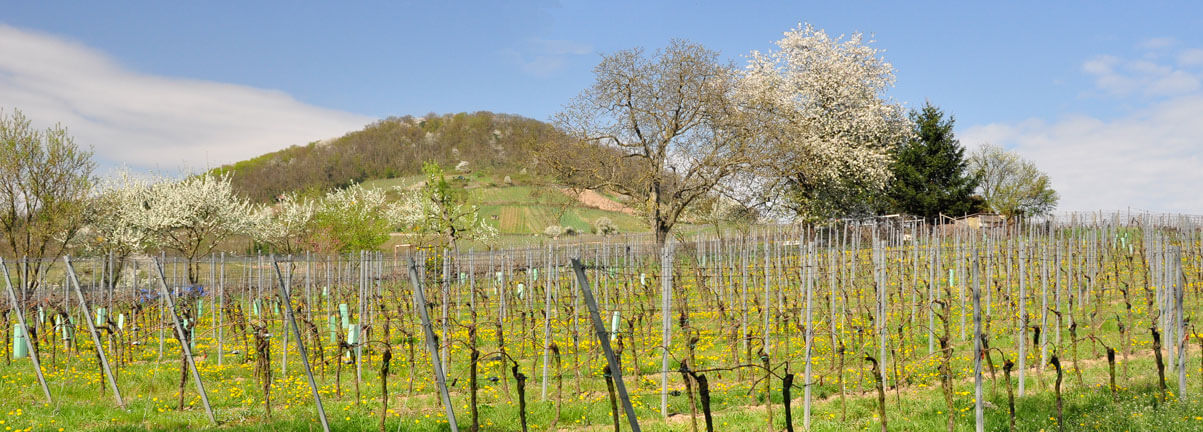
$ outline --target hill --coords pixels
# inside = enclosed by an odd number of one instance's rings
[[[422,180],[421,169],[423,161],[434,161],[444,166],[450,174],[464,177],[474,200],[502,235],[523,236],[542,233],[548,225],[568,226],[587,233],[598,218],[608,217],[624,232],[645,231],[645,227],[620,198],[592,191],[582,194],[570,194],[539,164],[535,154],[538,145],[554,144],[567,138],[550,124],[516,115],[477,112],[439,115],[392,117],[371,124],[335,139],[295,146],[217,168],[213,172],[229,174],[236,192],[256,202],[271,202],[280,194],[297,191],[314,196],[359,182],[366,187],[389,188],[394,186],[417,187]],[[462,161],[469,162],[466,172],[457,174],[453,168]]]
[[[268,202],[284,192],[301,191],[314,193],[372,180],[396,178],[419,174],[424,161],[434,161],[449,168],[465,160],[475,170],[542,173],[532,155],[536,144],[564,140],[564,136],[549,124],[515,115],[478,112],[439,115],[392,117],[367,125],[364,129],[352,132],[335,139],[295,146],[213,169],[217,173],[229,173],[237,192],[256,202]]]

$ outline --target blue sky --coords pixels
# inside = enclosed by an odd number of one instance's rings
[[[914,108],[927,99],[956,116],[961,140],[971,148],[988,141],[1017,150],[1049,172],[1063,197],[1061,210],[1138,208],[1203,214],[1203,201],[1193,189],[1203,182],[1203,96],[1203,6],[1193,2],[762,2],[339,2],[308,4],[293,2],[86,2],[74,3],[0,1],[0,107],[18,107],[39,122],[61,121],[107,165],[124,164],[144,170],[187,171],[236,160],[291,145],[336,136],[386,116],[484,110],[513,113],[545,120],[593,80],[591,70],[603,53],[639,46],[654,49],[677,37],[698,41],[740,65],[751,50],[769,50],[783,32],[805,21],[836,35],[860,31],[871,35],[896,69],[897,82],[889,97]]]

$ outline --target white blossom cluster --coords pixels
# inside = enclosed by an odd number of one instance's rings
[[[372,188],[366,188],[358,184],[331,191],[322,199],[319,205],[319,211],[325,214],[336,214],[349,221],[362,221],[379,217],[385,221],[391,226],[397,223],[396,216],[398,212],[395,205],[388,202],[386,194],[384,190]]]
[[[354,184],[348,187],[333,190],[317,200],[303,198],[293,195],[285,195],[274,205],[262,210],[258,228],[252,235],[256,240],[267,244],[284,253],[294,253],[304,249],[327,251],[375,247],[387,239],[390,232],[401,223],[397,217],[404,202],[389,202],[386,190],[365,187],[359,184]]]
[[[133,222],[154,237],[157,246],[176,251],[188,257],[200,256],[211,252],[218,243],[234,235],[252,233],[257,226],[257,210],[253,204],[235,195],[229,176],[205,174],[186,178],[179,181],[164,181],[155,183],[149,187],[142,203],[142,211],[134,211],[138,218]]]
[[[868,45],[862,34],[834,38],[807,23],[785,33],[784,38],[776,42],[778,49],[768,53],[752,52],[738,91],[745,106],[751,113],[752,127],[761,132],[769,147],[781,150],[776,160],[781,172],[813,186],[850,179],[865,185],[882,185],[889,180],[889,150],[909,138],[911,129],[903,107],[886,99],[885,91],[894,84],[893,66],[880,57],[881,51]]]
[[[271,205],[256,205],[236,195],[228,175],[205,174],[178,180],[147,180],[122,172],[105,182],[90,207],[84,238],[88,250],[98,253],[115,253],[120,255],[162,249],[194,258],[210,253],[222,242],[234,236],[242,236],[269,246],[280,253],[291,254],[313,247],[318,223],[325,223],[341,234],[358,235],[348,230],[364,230],[378,238],[385,238],[396,227],[412,224],[415,215],[422,215],[424,210],[411,199],[390,202],[385,191],[356,185],[332,191],[317,200],[296,194],[287,194]]]
[[[284,253],[291,253],[302,250],[311,231],[311,224],[316,213],[318,204],[315,200],[299,196],[294,192],[283,196],[276,204],[261,207],[256,216],[256,224],[254,236],[258,241],[265,243]]]
[[[158,248],[172,250],[193,257],[208,253],[215,244],[233,235],[253,233],[258,226],[257,207],[235,196],[228,176],[200,175],[177,181],[143,179],[126,172],[120,172],[115,176],[103,182],[100,191],[89,208],[88,223],[85,229],[86,246],[95,252],[114,253],[121,255]]]
[[[83,231],[84,246],[93,252],[102,253],[115,253],[121,255],[148,248],[155,242],[144,221],[144,204],[149,196],[151,182],[134,176],[124,170],[111,178],[105,179],[98,185],[100,190],[93,203],[88,209],[87,224]]]

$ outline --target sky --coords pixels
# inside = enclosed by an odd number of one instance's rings
[[[546,121],[593,81],[592,69],[605,53],[636,47],[656,50],[675,38],[689,39],[719,51],[726,60],[742,66],[752,50],[769,51],[784,32],[806,22],[835,35],[864,32],[895,68],[896,83],[887,96],[911,109],[929,101],[955,117],[958,138],[970,150],[988,142],[1016,151],[1049,174],[1062,199],[1058,211],[1133,210],[1203,214],[1203,115],[1203,2],[963,2],[809,2],[608,1],[420,2],[28,2],[0,0],[0,110],[20,109],[38,125],[64,124],[79,143],[93,148],[100,166],[164,173],[192,172],[299,144],[336,137],[388,116],[481,111],[505,112]]]

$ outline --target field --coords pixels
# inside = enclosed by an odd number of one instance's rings
[[[471,197],[470,201],[477,204],[486,223],[497,229],[498,237],[489,242],[507,247],[520,247],[532,243],[532,237],[542,237],[547,227],[555,225],[574,228],[577,233],[587,236],[593,231],[595,222],[602,217],[608,218],[621,233],[647,233],[646,223],[636,216],[613,208],[624,208],[621,197],[602,195],[597,195],[604,203],[587,203],[570,197],[562,187],[536,176],[514,173],[509,184],[504,181],[504,175],[499,175],[488,170],[479,170],[471,173],[455,174],[452,178],[457,185],[464,187]],[[369,180],[362,185],[367,188],[391,190],[396,187],[404,189],[415,189],[423,183],[425,177],[419,175],[387,179]],[[397,236],[394,240],[382,246],[382,250],[388,250],[396,245],[409,243],[409,237]],[[464,246],[483,248],[483,242],[469,242]],[[682,224],[683,229],[695,232],[698,228]],[[610,210],[599,209],[597,204],[605,204]]]
[[[321,430],[315,399],[280,294],[282,281],[290,288],[289,300],[331,430],[450,430],[418,308],[425,308],[459,429],[502,430],[571,430],[631,430],[621,404],[628,398],[643,431],[707,430],[708,412],[713,430],[941,430],[974,430],[979,405],[984,430],[1203,430],[1203,336],[1194,324],[1203,288],[1203,239],[1198,222],[1183,218],[1129,219],[1098,217],[985,230],[902,224],[766,227],[745,234],[701,235],[672,245],[666,255],[637,238],[610,238],[590,244],[556,243],[545,247],[478,252],[423,251],[411,256],[426,299],[417,306],[407,257],[376,253],[300,258],[279,263],[279,278],[270,257],[215,257],[196,264],[195,277],[204,290],[184,289],[172,296],[216,422],[212,422],[186,362],[164,297],[156,294],[163,278],[172,291],[188,286],[187,263],[168,258],[161,279],[151,257],[129,258],[114,272],[114,259],[76,259],[71,273],[57,260],[38,290],[23,293],[22,310],[32,328],[52,401],[47,402],[28,357],[13,358],[16,315],[7,312],[0,417],[5,430]],[[585,295],[569,262],[580,256],[603,333],[616,355],[627,396],[607,385],[606,360]],[[119,408],[84,320],[93,320],[125,408]],[[74,274],[92,312],[86,318],[68,278]]]

